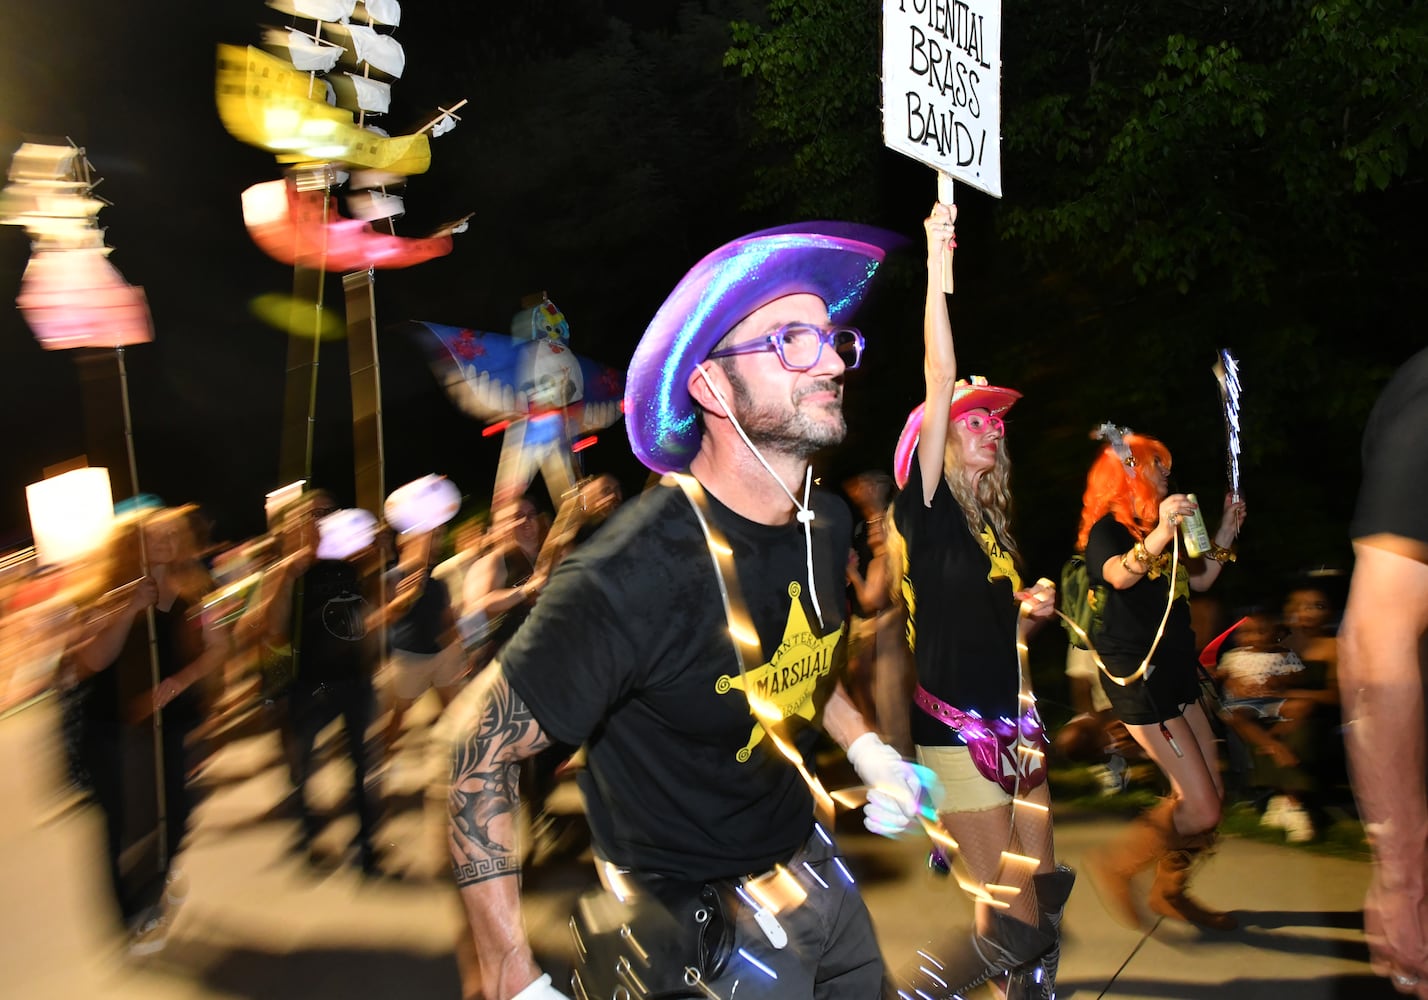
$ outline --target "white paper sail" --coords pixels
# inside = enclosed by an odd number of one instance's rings
[[[387,113],[390,103],[390,85],[351,73],[346,73],[355,88],[357,104],[364,112]]]
[[[432,126],[430,131],[433,137],[437,137],[449,132],[455,128],[456,122],[452,115],[448,114],[443,114]]]
[[[395,78],[399,78],[403,73],[405,65],[405,54],[400,44],[392,36],[379,33],[375,29],[363,25],[354,24],[346,26],[351,35],[354,54],[359,61],[368,63],[372,67]]]
[[[399,26],[401,17],[401,7],[398,0],[365,0],[364,6],[368,16],[373,22],[391,26]]]
[[[345,22],[351,17],[356,5],[356,0],[289,0],[294,14],[314,20],[333,22]],[[286,7],[285,3],[278,8]]]
[[[302,71],[325,73],[331,71],[340,59],[344,50],[342,46],[313,36],[295,28],[287,28],[285,34],[277,29],[269,29],[265,34],[270,44],[287,46],[290,60],[295,68]]]
[[[92,167],[81,148],[25,142],[14,153],[8,174],[10,182],[0,193],[0,223],[24,226],[32,242],[32,250],[96,249],[108,254],[97,219],[99,213],[108,203],[92,193],[99,181],[92,179]]]
[[[49,145],[40,143],[25,142],[14,152],[8,176],[12,180],[25,180],[37,184],[48,181],[70,188],[88,187],[81,182],[74,179],[76,172],[75,158],[81,153],[77,147]]]
[[[404,214],[404,202],[400,196],[377,190],[367,190],[353,193],[347,199],[348,208],[351,215],[368,222],[383,219],[397,218]]]
[[[105,203],[97,199],[85,197],[81,191],[70,194],[36,189],[22,182],[11,185],[0,193],[0,223],[27,226],[32,236],[45,233],[51,228],[58,232],[91,227]]]

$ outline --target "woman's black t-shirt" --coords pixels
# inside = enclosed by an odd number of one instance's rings
[[[1018,713],[1019,678],[1016,639],[1018,604],[1014,595],[1022,586],[1012,559],[988,525],[980,539],[972,534],[962,511],[945,480],[939,481],[930,506],[924,504],[920,468],[914,460],[906,486],[894,502],[894,523],[905,541],[902,593],[908,609],[908,643],[915,656],[919,683],[934,696],[965,711],[977,710],[984,718],[1015,717]],[[912,713],[912,738],[917,745],[956,746],[962,742],[950,728],[915,707]]]

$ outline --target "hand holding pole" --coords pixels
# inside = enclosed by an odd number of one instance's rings
[[[955,243],[955,239],[949,241],[947,251],[943,259],[942,284],[944,294],[954,294],[953,251]],[[938,201],[949,206],[955,204],[953,179],[948,173],[938,171]]]

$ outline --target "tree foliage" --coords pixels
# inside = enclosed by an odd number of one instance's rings
[[[1182,4],[1134,8],[1108,4],[1087,16],[1079,33],[1049,16],[1047,5],[1007,5],[1008,37],[1020,39],[1007,58],[1007,159],[1015,173],[1003,231],[1047,259],[1060,253],[1095,261],[1102,271],[1127,270],[1139,284],[1168,283],[1184,293],[1202,276],[1224,281],[1235,297],[1265,300],[1274,281],[1299,273],[1312,280],[1340,263],[1361,267],[1371,255],[1377,201],[1362,194],[1382,191],[1408,175],[1428,124],[1428,12],[1421,5],[1370,0],[1325,0],[1315,4]],[[1017,54],[1033,51],[1028,73],[1018,73]]]
[[[1372,255],[1379,202],[1367,197],[1409,177],[1428,128],[1428,7],[1405,0],[1264,0],[1231,5],[1193,0],[1170,4],[1044,0],[1009,0],[1003,11],[1003,95],[1007,203],[1000,217],[1002,234],[1042,262],[1069,256],[1104,274],[1124,273],[1141,285],[1166,284],[1184,293],[1202,278],[1221,280],[1235,297],[1264,300],[1285,271],[1315,280],[1327,268],[1364,265]],[[865,214],[878,199],[880,5],[869,0],[769,0],[764,22],[736,21],[726,62],[757,83],[753,113],[762,148],[782,151],[762,168],[760,201],[785,204],[794,214]]]
[[[785,150],[787,155],[771,155],[755,172],[757,183],[748,196],[750,206],[787,205],[795,216],[863,217],[872,210],[878,196],[874,185],[850,183],[853,178],[875,178],[880,143],[868,130],[876,126],[879,97],[878,59],[880,4],[872,0],[845,0],[836,4],[817,0],[769,0],[766,25],[742,20],[732,24],[732,42],[724,62],[756,82],[753,116],[761,128],[754,140],[763,150]]]

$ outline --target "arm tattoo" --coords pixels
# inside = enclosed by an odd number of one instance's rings
[[[449,802],[450,821],[449,844],[457,886],[462,887],[494,878],[520,874],[520,857],[516,834],[519,799],[518,781],[520,762],[552,744],[498,668],[490,682],[473,726],[453,750]]]

